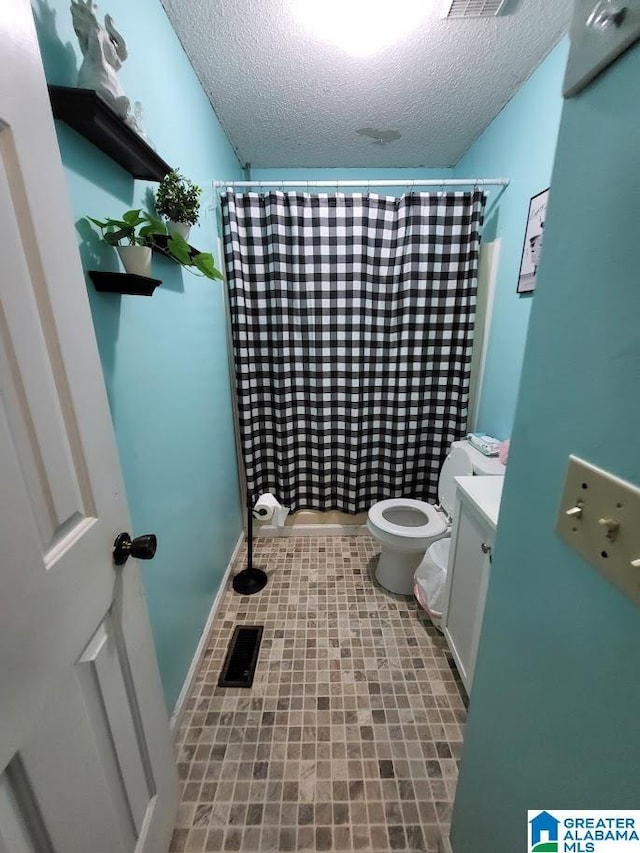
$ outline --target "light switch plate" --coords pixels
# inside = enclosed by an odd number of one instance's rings
[[[629,483],[572,455],[569,459],[564,491],[556,524],[556,533],[572,548],[638,604],[640,604],[640,489]],[[638,560],[638,567],[632,564]]]
[[[640,38],[640,0],[575,0],[574,13],[570,29],[570,49],[563,90],[564,97],[571,97],[577,94],[622,53]],[[603,26],[607,19],[611,20],[608,26]],[[618,21],[614,20],[618,12],[620,17]]]

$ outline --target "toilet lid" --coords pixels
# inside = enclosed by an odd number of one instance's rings
[[[377,502],[369,511],[368,515],[371,522],[385,532],[411,539],[439,536],[447,530],[447,524],[444,518],[433,505],[420,500],[405,498],[397,498]]]
[[[454,478],[460,476],[473,475],[473,466],[470,457],[463,448],[457,447],[453,447],[444,462],[441,471],[439,480],[438,493],[440,505],[451,518],[453,513],[455,501],[456,484]]]

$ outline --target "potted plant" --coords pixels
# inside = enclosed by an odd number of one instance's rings
[[[201,252],[191,247],[179,233],[168,234],[166,224],[156,216],[140,209],[125,212],[120,220],[109,218],[103,221],[88,217],[86,218],[101,230],[102,239],[117,250],[128,273],[150,276],[152,247],[158,249],[194,274],[214,280],[223,278],[222,274],[215,266],[213,255],[208,252]]]
[[[155,197],[155,203],[156,211],[166,219],[168,232],[172,234],[177,233],[186,241],[189,235],[190,228],[198,222],[202,189],[180,174],[177,170],[173,170],[164,177],[160,184]]]
[[[120,219],[107,218],[103,221],[88,217],[88,221],[100,228],[102,238],[107,244],[116,248],[125,269],[126,273],[149,277],[151,272],[151,249],[149,243],[149,237],[157,228],[157,220],[140,209],[126,211]]]

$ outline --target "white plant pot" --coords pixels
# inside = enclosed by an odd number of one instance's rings
[[[151,275],[151,267],[152,251],[150,247],[133,245],[135,246],[120,246],[116,247],[120,258],[127,273],[148,277]]]
[[[167,219],[166,224],[168,233],[172,234],[176,233],[183,237],[184,240],[187,241],[190,233],[191,227],[190,223],[181,222],[177,222]]]

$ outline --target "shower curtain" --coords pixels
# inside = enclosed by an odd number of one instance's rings
[[[477,281],[478,251],[485,195],[478,191],[466,193],[411,193],[399,198],[371,194],[235,193],[229,190],[221,197],[240,431],[249,499],[252,503],[262,492],[273,492],[284,505],[297,509],[365,511],[377,500],[400,496],[436,500],[439,470],[451,442],[465,434]]]

